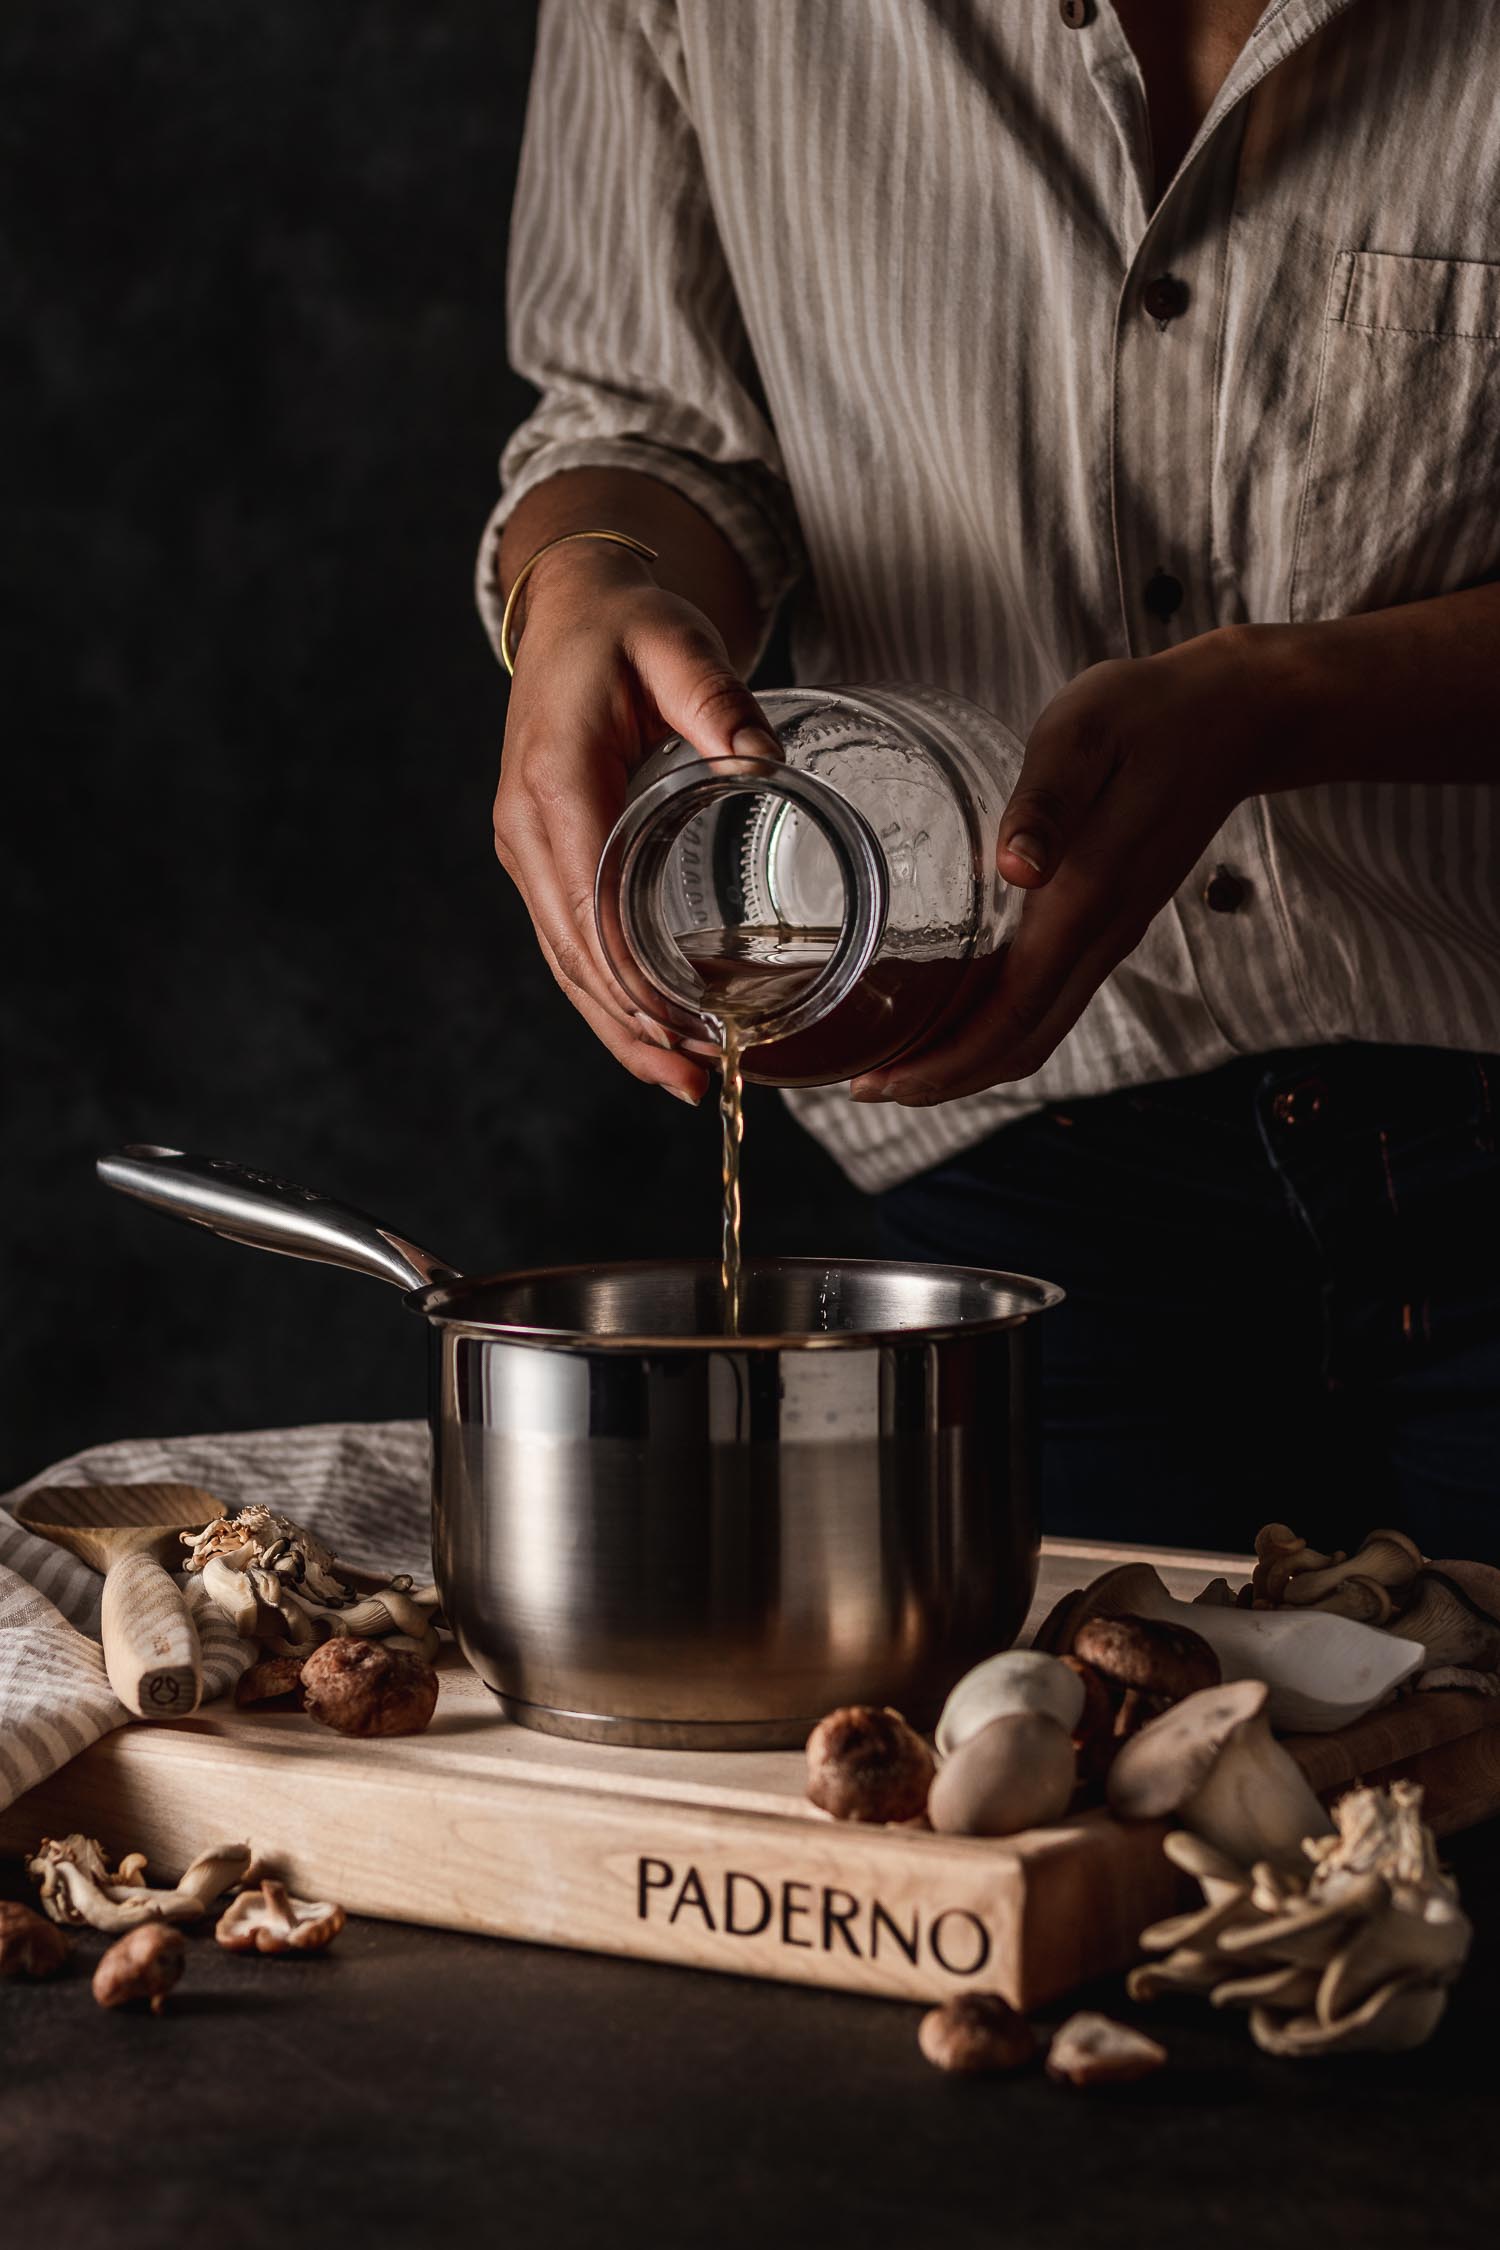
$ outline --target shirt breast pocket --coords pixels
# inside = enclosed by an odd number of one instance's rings
[[[1500,571],[1500,264],[1340,250],[1334,260],[1322,340],[1322,356],[1292,561],[1289,614],[1297,622],[1340,616],[1455,590]]]

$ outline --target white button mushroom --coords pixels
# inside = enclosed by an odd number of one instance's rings
[[[991,1720],[942,1763],[928,1796],[927,1813],[933,1830],[951,1834],[1002,1836],[1060,1819],[1068,1812],[1076,1784],[1076,1756],[1069,1736],[1055,1719],[1042,1712],[1018,1711]]]
[[[952,1690],[939,1717],[935,1738],[940,1756],[947,1757],[995,1719],[1019,1713],[1043,1714],[1056,1722],[1066,1736],[1077,1728],[1084,1709],[1085,1689],[1077,1674],[1054,1655],[1033,1649],[1004,1651],[984,1661],[967,1673]]]

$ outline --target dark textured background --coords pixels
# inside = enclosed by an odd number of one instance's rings
[[[489,847],[489,813],[503,712],[502,680],[471,611],[472,552],[494,489],[494,456],[529,396],[504,363],[505,235],[532,42],[530,1],[178,0],[167,10],[123,0],[12,0],[0,14],[0,417],[7,457],[0,621],[5,647],[4,895],[11,912],[2,1000],[5,1319],[0,1326],[0,1487],[80,1445],[110,1436],[420,1411],[424,1352],[394,1297],[362,1282],[228,1249],[105,1196],[90,1175],[99,1150],[138,1137],[238,1156],[360,1202],[458,1262],[478,1266],[712,1250],[716,1127],[620,1074],[555,993]],[[864,1210],[831,1165],[764,1093],[753,1104],[747,1168],[749,1246],[826,1252],[858,1243]]]

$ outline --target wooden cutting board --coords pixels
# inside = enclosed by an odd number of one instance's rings
[[[977,1985],[1031,2008],[1133,1959],[1138,1930],[1178,1902],[1180,1879],[1160,1853],[1161,1825],[1126,1827],[1098,1813],[996,1842],[836,1824],[804,1804],[801,1753],[663,1752],[581,1746],[510,1725],[476,1678],[450,1653],[436,1719],[421,1737],[346,1742],[300,1714],[211,1705],[186,1721],[121,1728],[0,1815],[0,1852],[26,1852],[43,1835],[85,1830],[116,1853],[144,1849],[159,1880],[175,1875],[208,1843],[241,1838],[298,1893],[371,1915],[913,2000]],[[1483,1698],[1451,1694],[1412,1697],[1335,1736],[1307,1737],[1292,1745],[1320,1793],[1404,1771],[1423,1781],[1434,1826],[1449,1832],[1500,1810],[1500,1709]],[[1149,1559],[1175,1593],[1190,1596],[1211,1576],[1249,1570],[1233,1559],[1055,1542],[1045,1549],[1033,1625],[1060,1594],[1120,1560]]]

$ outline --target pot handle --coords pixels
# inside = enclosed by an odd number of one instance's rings
[[[97,1162],[98,1175],[105,1185],[240,1244],[364,1273],[408,1292],[460,1278],[451,1266],[384,1227],[367,1215],[294,1183],[223,1160],[151,1145],[132,1145]]]

